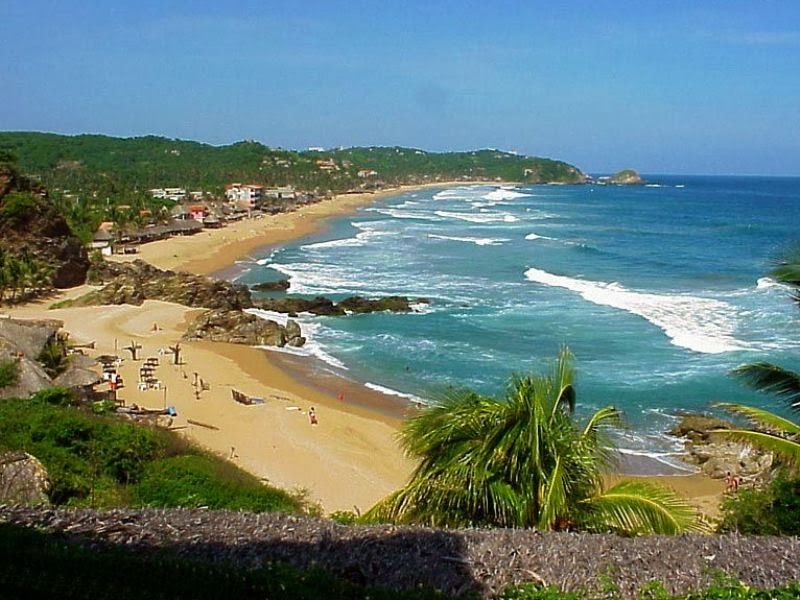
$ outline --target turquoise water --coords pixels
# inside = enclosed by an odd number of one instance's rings
[[[716,400],[741,401],[770,406],[769,398],[751,393],[726,375],[731,368],[748,361],[769,360],[800,369],[800,309],[785,288],[766,277],[772,255],[800,235],[800,179],[649,176],[659,187],[543,186],[516,187],[469,186],[432,189],[390,197],[351,216],[334,220],[324,232],[298,241],[260,258],[239,280],[248,283],[289,276],[292,294],[332,296],[400,294],[431,299],[414,314],[377,314],[332,318],[302,318],[301,323],[311,340],[306,350],[357,381],[426,399],[440,395],[450,386],[474,388],[486,393],[501,393],[511,373],[540,370],[566,343],[574,353],[577,363],[579,412],[584,413],[610,403],[622,409],[631,427],[620,441],[628,450],[663,455],[675,445],[662,435],[679,409],[705,409]]]

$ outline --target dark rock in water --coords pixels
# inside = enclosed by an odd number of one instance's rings
[[[303,312],[309,313],[319,316],[340,316],[349,313],[361,314],[384,311],[403,312],[411,312],[412,300],[404,296],[392,296],[375,299],[370,299],[359,296],[352,296],[336,304],[329,298],[319,296],[312,299],[291,297],[258,299],[253,301],[254,305],[265,310],[284,313],[289,313],[292,317]],[[425,298],[417,301],[427,303]]]
[[[302,347],[306,342],[306,338],[302,336],[298,336],[290,339],[287,341],[287,345],[293,347]]]
[[[50,505],[47,493],[49,489],[49,479],[47,471],[40,461],[33,456],[24,452],[11,451],[7,452],[0,452],[0,504],[45,505]]]
[[[690,414],[682,416],[681,421],[669,431],[669,434],[678,437],[685,437],[693,441],[708,440],[711,435],[711,431],[715,429],[731,429],[735,427],[731,422],[718,418],[700,414]]]
[[[266,282],[258,283],[251,286],[251,289],[255,291],[284,291],[290,288],[290,281],[287,279],[281,279],[281,280]]]
[[[344,300],[338,304],[338,307],[346,311],[359,314],[384,311],[401,312],[411,312],[411,308],[409,298],[402,296],[390,296],[372,300],[358,296],[354,296]]]
[[[305,340],[300,334],[300,327],[292,321],[290,328],[284,327],[274,321],[260,318],[254,315],[237,310],[227,310],[223,309],[208,311],[199,316],[189,327],[183,338],[187,340],[202,340],[242,344],[253,346],[273,346],[284,347],[289,341],[294,346],[302,346]]]
[[[260,299],[254,300],[254,305],[265,310],[283,313],[293,313],[295,314],[305,312],[320,316],[341,315],[345,314],[344,310],[336,306],[333,301],[328,298],[319,296],[312,299],[296,298],[292,297]]]
[[[138,306],[146,299],[167,301],[190,307],[200,307],[214,309],[237,310],[253,307],[250,293],[246,286],[237,285],[203,276],[186,273],[161,270],[141,260],[137,260],[131,263],[117,263],[105,261],[93,265],[89,275],[89,283],[106,283],[105,287],[75,300],[74,306],[133,304]]]
[[[613,175],[610,179],[611,183],[619,185],[640,185],[645,183],[639,174],[634,169],[625,169]]]

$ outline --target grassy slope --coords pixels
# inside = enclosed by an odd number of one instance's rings
[[[172,432],[123,421],[117,418],[97,415],[79,409],[51,404],[44,398],[59,401],[58,394],[49,393],[27,400],[5,400],[0,403],[0,448],[26,451],[39,459],[47,469],[51,482],[49,497],[55,505],[110,507],[118,506],[189,507],[259,511],[303,512],[302,502],[281,490],[265,485],[255,477],[232,464],[198,448]]]

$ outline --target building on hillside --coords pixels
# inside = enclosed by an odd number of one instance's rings
[[[148,190],[154,198],[167,199],[177,202],[183,200],[187,194],[185,188],[175,188],[156,188]]]
[[[238,206],[243,208],[252,209],[256,208],[263,196],[263,186],[250,184],[233,183],[225,186],[225,195],[228,202],[232,205]]]
[[[319,169],[325,171],[334,171],[339,169],[333,157],[328,159],[320,159],[316,160],[316,164]]]
[[[374,170],[370,169],[362,169],[357,172],[358,177],[363,178],[376,177],[378,174],[378,172]]]

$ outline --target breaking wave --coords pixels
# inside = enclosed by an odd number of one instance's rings
[[[490,238],[468,237],[449,236],[433,234],[428,234],[428,238],[444,240],[457,241],[471,243],[481,246],[499,245],[510,240],[506,238]]]
[[[577,279],[553,274],[532,267],[524,273],[529,281],[549,286],[564,288],[578,293],[587,301],[620,309],[644,318],[664,331],[673,344],[701,353],[719,353],[744,350],[749,346],[734,337],[734,320],[731,316],[736,311],[732,305],[718,300],[684,295],[666,295],[631,291],[618,284]]]

